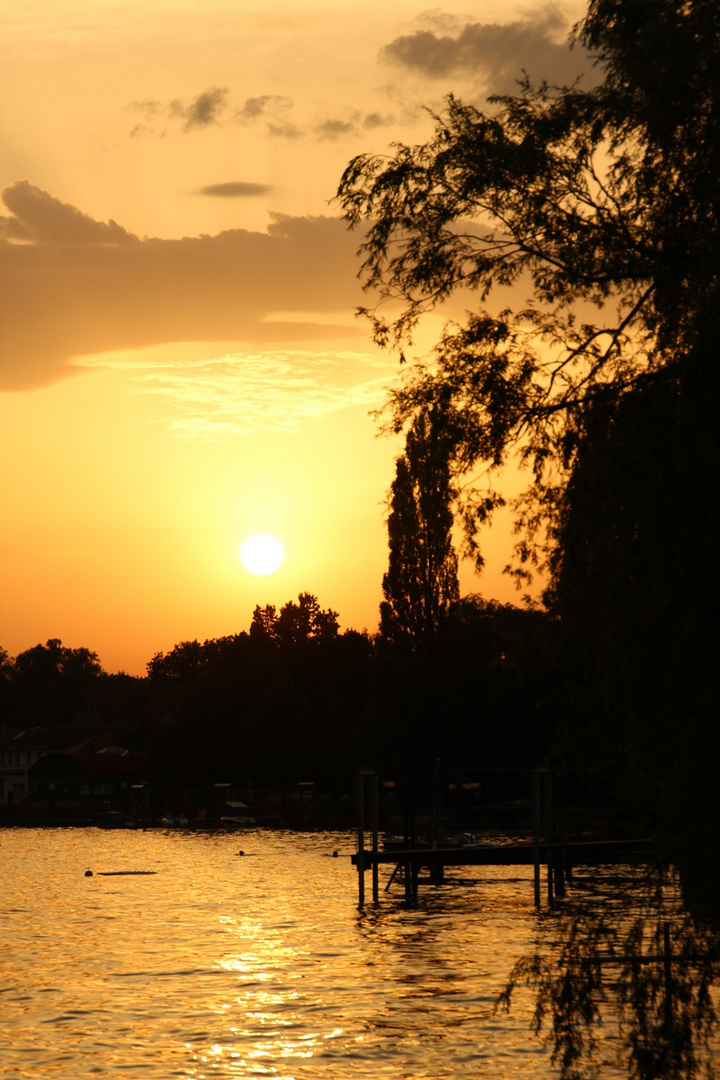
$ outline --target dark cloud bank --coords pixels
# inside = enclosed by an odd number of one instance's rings
[[[18,181],[2,192],[10,214],[0,218],[0,293],[4,318],[0,324],[0,390],[31,389],[73,374],[71,359],[82,355],[177,341],[230,341],[264,343],[321,339],[354,334],[346,328],[262,321],[275,311],[348,313],[361,301],[355,253],[358,241],[338,218],[274,216],[265,234],[235,228],[216,235],[167,240],[134,236],[115,222],[100,222],[25,181]]]

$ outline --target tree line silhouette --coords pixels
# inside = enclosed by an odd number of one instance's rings
[[[557,719],[557,647],[553,644],[554,620],[548,615],[467,596],[451,605],[437,634],[431,660],[409,644],[364,631],[340,630],[336,611],[322,608],[314,595],[303,593],[279,609],[256,606],[247,630],[217,639],[185,641],[149,660],[145,678],[103,672],[96,654],[85,648],[71,649],[54,639],[12,657],[3,652],[0,683],[3,721],[11,727],[47,725],[96,720],[118,725],[141,720],[146,728],[143,747],[152,753],[154,778],[181,787],[215,783],[220,777],[261,786],[311,780],[337,797],[351,793],[357,767],[369,764],[400,780],[427,778],[437,762],[482,767],[532,765],[550,750]]]

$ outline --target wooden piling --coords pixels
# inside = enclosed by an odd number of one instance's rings
[[[372,837],[372,850],[374,855],[377,856],[378,848],[378,817],[379,813],[378,802],[378,778],[376,772],[368,773],[370,777],[370,810]],[[372,885],[373,903],[377,904],[379,900],[379,865],[375,857],[372,867]]]
[[[541,907],[540,868],[540,824],[541,816],[540,809],[541,787],[539,770],[535,769],[532,778],[532,811],[533,845],[534,887],[534,901],[536,909]]]
[[[359,772],[356,779],[357,824],[357,861],[358,883],[358,907],[364,906],[365,887],[364,874],[365,870],[364,859],[365,854],[364,849],[364,778],[363,773]]]
[[[554,835],[553,810],[552,773],[550,769],[542,768],[541,773],[543,792],[543,807],[544,829],[547,857],[547,898],[548,906],[553,906],[554,900],[554,869],[552,851]]]
[[[365,813],[366,777],[370,782],[370,827],[372,838],[371,864],[373,901],[376,905],[379,900],[379,865],[378,861],[379,817],[378,780],[376,770],[364,769],[357,773],[356,784],[357,822],[358,907],[363,907],[365,898]]]

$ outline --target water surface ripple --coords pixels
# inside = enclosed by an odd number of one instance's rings
[[[462,871],[462,881],[423,889],[416,909],[406,909],[399,890],[383,894],[378,909],[357,910],[356,876],[348,857],[355,844],[350,834],[300,834],[256,831],[227,835],[96,829],[36,830],[0,830],[4,924],[0,969],[0,1040],[5,1080],[87,1080],[100,1076],[149,1080],[266,1077],[282,1080],[345,1080],[365,1078],[536,1080],[554,1075],[545,1046],[530,1033],[531,999],[521,995],[510,1014],[494,1012],[495,1001],[519,955],[533,951],[542,922],[533,910],[531,872],[516,868]],[[152,870],[152,875],[101,876],[101,871]]]

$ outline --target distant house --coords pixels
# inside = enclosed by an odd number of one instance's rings
[[[148,755],[144,752],[144,724],[136,722],[110,726],[102,721],[76,722],[70,724],[1,729],[0,734],[0,805],[27,800],[46,801],[53,791],[57,799],[84,798],[106,795],[112,797],[125,790],[124,784],[144,781],[148,768]]]
[[[28,772],[29,800],[39,802],[75,802],[98,803],[120,809],[130,809],[132,787],[146,783],[148,759],[146,754],[133,753],[121,747],[107,746],[97,750],[84,750],[74,753],[51,753],[44,756],[31,766]]]
[[[78,753],[108,732],[104,723],[75,723],[73,724],[12,728],[4,727],[0,733],[0,804],[27,799],[29,792],[29,770],[40,760],[50,754],[71,754]]]

